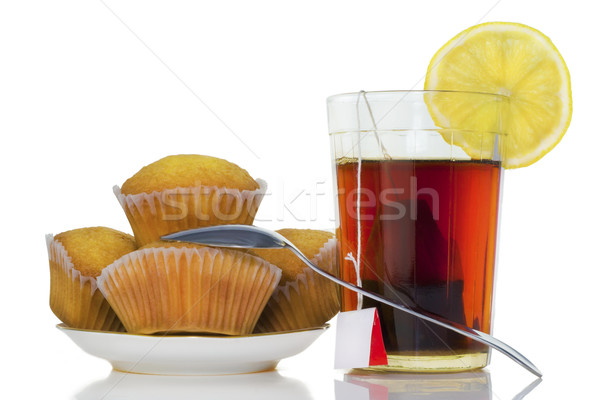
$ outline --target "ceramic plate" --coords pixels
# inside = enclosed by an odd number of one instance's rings
[[[59,323],[56,327],[71,338],[85,352],[110,362],[115,370],[126,372],[165,375],[204,375],[235,374],[264,371],[274,369],[280,360],[300,353],[316,340],[328,327],[328,325],[318,328],[278,333],[241,336],[158,336],[74,329]]]

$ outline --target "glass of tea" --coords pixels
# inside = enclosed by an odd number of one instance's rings
[[[336,191],[337,234],[340,251],[341,278],[412,308],[429,312],[480,331],[491,333],[493,312],[493,292],[502,178],[502,134],[507,97],[495,94],[443,91],[387,91],[350,93],[328,97],[328,117]],[[444,372],[474,369],[486,366],[489,360],[489,348],[457,333],[424,321],[346,289],[342,289],[342,311],[377,307],[389,364],[368,368],[381,371],[413,371]],[[473,113],[460,107],[464,104],[477,104],[480,112]]]

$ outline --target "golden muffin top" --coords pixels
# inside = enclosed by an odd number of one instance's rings
[[[212,186],[242,190],[255,190],[259,188],[258,183],[249,175],[247,171],[236,165],[220,158],[200,155],[172,155],[161,159],[144,167],[122,185],[121,193],[125,195],[131,194],[148,193],[179,187]]]
[[[298,275],[307,267],[301,260],[288,249],[252,249],[252,253],[258,256],[282,269],[282,277],[279,285],[285,284],[286,282],[296,280]],[[306,257],[310,259],[318,254],[319,250],[325,245],[327,241],[333,238],[334,234],[329,232],[317,230],[303,229],[282,229],[277,232],[293,243]]]
[[[137,249],[137,245],[133,236],[110,228],[102,227],[90,227],[72,230],[61,233],[55,236],[54,239],[62,244],[70,257],[75,269],[79,271],[83,276],[96,277],[100,275],[103,268],[104,268],[122,256]]]

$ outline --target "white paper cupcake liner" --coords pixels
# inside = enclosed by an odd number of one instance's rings
[[[98,286],[120,318],[128,332],[141,334],[189,332],[240,335],[251,333],[260,315],[281,277],[281,269],[257,257],[236,251],[205,247],[158,247],[141,249],[123,256],[107,267],[98,278]]]
[[[216,225],[231,224],[242,224],[251,225],[261,202],[267,189],[267,184],[264,180],[256,179],[260,189],[252,190],[242,190],[205,186],[178,188],[131,195],[124,195],[118,186],[113,186],[113,191],[125,212],[132,228],[136,240],[140,246],[159,240],[161,236],[178,231]]]

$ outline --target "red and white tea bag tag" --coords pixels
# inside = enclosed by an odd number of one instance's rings
[[[337,322],[336,343],[334,369],[342,369],[361,368],[378,365],[387,365],[387,355],[385,351],[382,335],[380,322],[376,308],[370,308],[361,310],[338,313]]]

